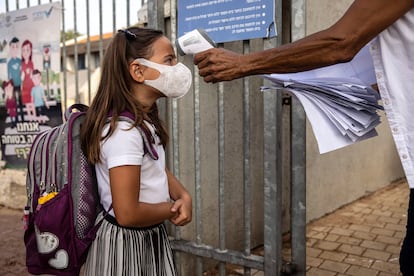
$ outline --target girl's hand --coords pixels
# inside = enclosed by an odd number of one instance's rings
[[[180,198],[174,202],[171,208],[171,212],[175,214],[170,220],[172,223],[178,226],[183,226],[191,222],[192,216],[192,201],[190,195],[185,197]]]
[[[185,225],[191,221],[192,217],[192,199],[190,195],[184,187],[170,171],[166,167],[166,172],[168,179],[169,190],[170,194],[170,198],[174,200],[174,202],[170,209],[170,211],[173,215],[170,221],[177,226],[181,226]]]

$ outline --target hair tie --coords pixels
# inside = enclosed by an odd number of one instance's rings
[[[124,33],[127,39],[128,39],[132,40],[137,38],[137,35],[128,30],[120,30],[122,29],[118,30],[118,33]]]

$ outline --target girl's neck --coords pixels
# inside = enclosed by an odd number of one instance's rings
[[[135,97],[141,104],[143,108],[143,111],[146,113],[150,112],[151,109],[155,102],[157,101],[158,97],[154,92],[150,91],[144,86],[139,86],[134,89]]]
[[[151,106],[152,108],[153,102],[151,105],[147,105],[147,104],[141,102],[142,106],[143,106],[143,110],[145,114],[149,113],[151,110]]]

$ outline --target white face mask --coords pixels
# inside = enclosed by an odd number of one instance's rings
[[[173,98],[179,98],[184,96],[190,89],[192,82],[192,75],[190,69],[181,63],[176,63],[178,64],[172,66],[160,64],[141,58],[136,59],[139,63],[151,68],[155,69],[159,71],[160,75],[157,79],[153,80],[145,80],[144,84],[148,85],[158,90],[163,93],[166,97]]]

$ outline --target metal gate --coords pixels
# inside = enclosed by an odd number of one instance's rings
[[[216,184],[218,191],[218,228],[217,242],[214,246],[202,240],[203,224],[202,216],[208,211],[202,205],[202,190],[207,188],[202,183],[200,174],[202,171],[200,138],[201,134],[200,115],[202,102],[200,98],[204,88],[197,74],[195,67],[193,108],[194,116],[194,165],[195,171],[194,216],[195,232],[194,239],[190,240],[181,237],[179,228],[175,230],[175,238],[172,242],[173,249],[177,251],[176,257],[184,275],[202,275],[205,270],[203,260],[210,259],[218,261],[217,274],[224,275],[230,273],[226,268],[226,264],[236,265],[242,269],[237,272],[252,276],[257,271],[264,271],[264,275],[306,275],[306,232],[305,203],[306,199],[305,186],[305,116],[301,106],[290,98],[274,91],[263,93],[262,109],[263,113],[263,157],[261,167],[263,171],[263,240],[262,255],[252,249],[251,225],[255,221],[252,217],[251,135],[253,130],[251,126],[251,91],[254,86],[247,77],[239,85],[242,90],[242,141],[241,145],[243,177],[239,187],[243,194],[242,199],[243,219],[237,227],[242,227],[243,243],[239,250],[232,250],[227,247],[227,238],[232,232],[226,223],[228,216],[226,196],[226,133],[226,84],[220,83],[211,88],[217,95],[217,119],[218,157],[217,164],[218,176]],[[304,20],[304,1],[279,1],[275,0],[276,25],[280,35],[275,39],[264,39],[262,45],[263,49],[274,47],[288,41],[284,36],[292,33],[293,39],[304,35],[304,22],[290,24],[291,17],[296,20],[300,14]],[[169,13],[164,12],[164,0],[148,0],[148,26],[169,31],[173,42],[176,37],[176,1],[170,1]],[[282,206],[283,185],[290,185],[290,227],[290,257],[283,253],[283,221]],[[178,107],[174,100],[169,109],[170,122],[174,141],[179,140]],[[171,156],[174,174],[181,175],[180,167],[179,143],[174,143]],[[243,41],[238,45],[243,53],[249,53],[252,41]],[[188,271],[188,254],[195,256],[195,265],[190,266],[192,270]],[[232,45],[223,45],[218,46],[232,49]],[[283,164],[284,160],[291,160],[289,165]],[[183,257],[179,252],[189,253]],[[282,133],[287,130],[287,137]],[[169,21],[164,15],[169,15]]]
[[[305,116],[300,104],[281,91],[260,92],[260,87],[267,84],[261,78],[256,77],[208,86],[198,77],[197,68],[193,66],[191,57],[179,57],[181,61],[193,69],[193,95],[182,100],[163,100],[159,103],[161,112],[170,130],[171,142],[168,152],[168,164],[174,174],[183,182],[193,195],[193,222],[182,229],[170,226],[173,247],[180,275],[227,275],[232,269],[243,275],[306,275],[306,210],[305,155],[306,151],[305,130]],[[100,27],[99,39],[93,40],[89,32],[89,17],[92,12],[89,8],[89,0],[82,3],[87,17],[86,41],[78,41],[76,36],[70,45],[62,41],[62,74],[63,106],[68,106],[68,95],[74,95],[73,101],[90,103],[92,96],[93,69],[90,65],[92,52],[98,53],[98,61],[102,58],[107,40]],[[304,36],[305,0],[275,0],[276,25],[279,35],[275,38],[227,43],[218,46],[245,53],[274,47]],[[147,10],[146,26],[163,30],[172,41],[176,39],[177,21],[177,0],[139,0]],[[73,7],[74,32],[76,33],[79,7],[77,0],[62,0],[62,32],[66,32],[65,19],[68,15],[65,7]],[[130,1],[125,0],[126,15],[124,26],[113,25],[113,33],[119,28],[135,24],[137,20],[130,18]],[[6,0],[4,10],[17,9],[53,1],[27,1],[24,7],[16,0],[14,7]],[[82,85],[80,74],[84,74],[87,96],[81,99],[79,90]],[[111,4],[115,11],[117,1],[97,0],[102,14],[102,6]],[[71,77],[67,66],[68,60],[72,60],[75,70]],[[88,61],[85,69],[79,70],[80,56]],[[112,17],[113,22],[117,21],[114,10]],[[101,15],[98,24],[103,25]]]

